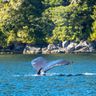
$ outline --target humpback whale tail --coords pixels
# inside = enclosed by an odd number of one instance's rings
[[[56,60],[49,62],[45,59],[42,57],[37,57],[37,58],[32,60],[31,63],[34,69],[35,67],[36,70],[38,75],[45,75],[46,72],[52,68],[57,66],[66,65],[70,64],[70,62],[62,59]]]

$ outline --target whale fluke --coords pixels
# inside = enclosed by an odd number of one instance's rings
[[[38,75],[45,75],[46,72],[54,67],[63,65],[67,65],[71,63],[70,62],[62,59],[56,60],[49,62],[44,58],[42,57],[38,57],[34,59],[31,61],[31,63],[34,69],[35,67],[36,70]]]

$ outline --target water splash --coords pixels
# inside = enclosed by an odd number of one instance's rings
[[[45,77],[46,76],[67,76],[65,77],[74,76],[95,76],[96,74],[96,73],[92,73],[84,72],[86,73],[73,74],[66,74],[54,73],[46,73]],[[18,75],[13,75],[13,77],[32,77],[39,76],[41,75],[33,74],[28,74],[22,75],[16,74]]]

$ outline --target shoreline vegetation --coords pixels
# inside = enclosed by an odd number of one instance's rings
[[[96,0],[0,0],[0,54],[48,54],[67,53],[83,53],[88,52],[86,53],[96,52]]]
[[[9,46],[5,48],[1,47],[0,50],[0,55],[5,54],[58,54],[60,53],[65,54],[69,53],[67,54],[75,53],[73,54],[84,53],[96,53],[96,41],[94,42],[89,43],[89,42],[82,40],[78,43],[77,43],[74,41],[67,41],[61,42],[58,44],[54,44],[40,45],[25,44],[21,43],[14,43],[14,44]]]

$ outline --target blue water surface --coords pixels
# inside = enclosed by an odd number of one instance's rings
[[[58,54],[56,55],[0,55],[0,96],[96,96],[96,54]],[[36,76],[36,72],[35,71],[32,67],[31,64],[31,60],[39,56],[42,56],[46,58],[49,61],[63,58],[64,59],[74,62],[72,64],[64,66],[61,66],[54,68],[47,72],[47,76]],[[64,74],[62,75],[57,75],[59,74]]]

